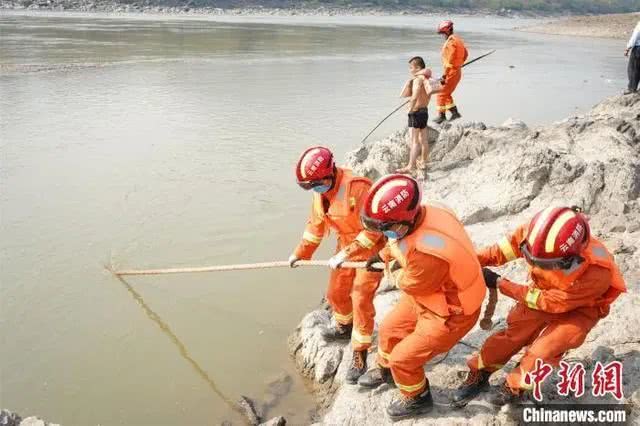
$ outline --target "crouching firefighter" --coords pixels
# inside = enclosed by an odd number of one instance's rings
[[[301,241],[289,259],[290,266],[294,268],[297,261],[310,259],[327,233],[332,230],[336,233],[338,242],[336,253],[329,261],[329,265],[332,269],[326,297],[333,311],[336,326],[322,330],[323,338],[329,341],[336,340],[351,340],[354,353],[351,367],[347,372],[346,381],[354,385],[366,369],[366,356],[372,342],[375,311],[373,299],[382,277],[382,271],[339,268],[344,261],[365,261],[384,246],[384,239],[381,233],[364,229],[359,216],[366,194],[371,186],[371,181],[367,178],[353,176],[350,170],[336,167],[332,151],[323,147],[311,147],[304,152],[297,163],[296,170],[297,183],[301,188],[314,191],[311,212]]]
[[[368,388],[376,387],[385,382],[396,384],[402,396],[387,407],[387,413],[393,419],[427,413],[434,407],[429,382],[424,373],[424,365],[437,355],[449,351],[474,325],[478,319],[486,289],[481,270],[472,242],[454,213],[445,207],[421,203],[421,193],[418,183],[410,177],[403,175],[390,175],[380,179],[369,191],[362,214],[362,221],[368,229],[381,231],[388,239],[387,247],[367,261],[370,265],[381,260],[387,263],[394,259],[403,267],[397,282],[403,293],[398,303],[384,319],[379,327],[377,364],[358,380],[360,386]]]
[[[507,375],[506,380],[489,399],[493,405],[502,405],[519,401],[534,388],[529,373],[533,370],[537,359],[556,366],[567,351],[581,346],[589,332],[600,319],[608,315],[611,303],[622,293],[626,291],[625,284],[611,254],[604,245],[591,235],[587,218],[576,208],[550,207],[535,215],[529,223],[521,226],[495,244],[480,251],[478,257],[482,266],[499,266],[523,257],[529,266],[530,284],[520,285],[503,278],[488,268],[482,269],[488,286],[493,287],[517,302],[508,315],[506,329],[490,336],[479,352],[468,360],[469,371],[465,382],[453,395],[453,405],[462,406],[488,388],[489,377],[525,346],[526,350],[518,366]]]

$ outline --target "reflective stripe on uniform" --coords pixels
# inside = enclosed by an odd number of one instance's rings
[[[507,237],[504,237],[499,240],[498,245],[502,253],[505,257],[507,261],[510,261],[516,259],[516,256],[512,246],[511,243]]]
[[[321,240],[322,242],[322,237],[320,236],[315,235],[307,231],[306,230],[303,234],[303,239],[311,243],[316,244],[320,244]]]
[[[479,353],[477,359],[477,369],[480,370],[489,367],[493,369],[500,369],[505,365],[503,364],[497,364],[485,365],[481,355],[481,353]]]
[[[528,307],[532,309],[538,309],[537,304],[538,299],[541,293],[540,289],[532,288],[527,292],[525,298],[525,302]]]
[[[352,331],[352,335],[351,336],[353,341],[354,341],[361,344],[368,344],[372,343],[372,337],[371,335],[367,335],[361,334],[354,328]]]
[[[391,360],[390,359],[390,354],[382,351],[379,346],[378,349],[378,356],[379,354],[381,358],[387,361]]]
[[[359,244],[365,248],[369,249],[373,247],[375,243],[367,237],[363,231],[357,235],[356,240]]]
[[[426,385],[426,379],[424,376],[420,383],[412,385],[405,385],[398,383],[396,383],[397,387],[401,390],[407,392],[414,392],[423,389]]]
[[[445,111],[450,109],[456,106],[455,105],[454,103],[449,103],[451,104],[444,105],[440,105],[437,107],[438,111]]]
[[[522,369],[522,367],[519,367],[520,372],[520,376],[519,387],[524,390],[532,390],[533,388],[533,382],[529,376],[529,383],[526,382],[526,379],[529,374]]]
[[[568,221],[576,216],[576,213],[573,211],[566,211],[559,216],[554,222],[547,235],[545,246],[545,251],[548,253],[553,253],[557,238],[559,233],[562,228]]]
[[[353,312],[350,313],[346,315],[343,315],[336,312],[334,312],[334,316],[336,320],[340,323],[349,323],[352,321],[353,317]]]

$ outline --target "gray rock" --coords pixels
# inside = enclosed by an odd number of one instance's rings
[[[280,416],[281,417],[275,417],[266,422],[261,424],[260,426],[285,426],[286,424],[286,420],[285,418]]]
[[[633,402],[638,400],[637,387],[640,382],[640,317],[636,314],[640,301],[640,253],[639,247],[640,187],[640,97],[619,96],[605,100],[584,115],[569,118],[542,128],[530,129],[522,122],[510,120],[497,128],[479,123],[456,123],[430,132],[433,136],[428,175],[424,185],[425,198],[445,203],[457,212],[477,246],[489,245],[548,205],[578,205],[588,214],[594,233],[612,250],[629,289],[612,305],[610,314],[591,331],[583,345],[567,354],[568,358],[590,364],[618,358],[624,363],[625,393]],[[391,424],[383,411],[396,391],[384,386],[372,392],[361,392],[357,387],[344,385],[343,378],[351,358],[349,345],[326,344],[318,335],[318,327],[330,324],[330,314],[324,309],[307,314],[289,340],[290,349],[302,374],[311,379],[324,415],[321,424],[347,424],[368,425]],[[465,359],[483,343],[489,334],[477,326],[443,359],[435,360],[426,367],[436,403],[434,413],[405,424],[478,424],[511,425],[514,421],[508,410],[497,412],[487,407],[482,398],[461,410],[452,410],[447,406],[450,394],[462,381],[457,373],[465,368]],[[357,173],[375,178],[392,171],[406,162],[408,154],[406,131],[400,131],[380,141],[370,141],[347,154],[347,164]],[[389,279],[384,282],[374,301],[376,308],[376,330],[384,315],[392,308],[399,296]],[[522,261],[503,266],[500,273],[517,282],[526,282],[527,270]],[[494,318],[494,331],[504,326],[506,316],[513,303],[510,298],[500,297]],[[595,402],[594,398],[582,397],[577,403]],[[520,355],[516,355],[506,368],[512,368]],[[376,359],[372,352],[367,360],[371,364]],[[492,381],[499,380],[503,373],[498,373]]]
[[[0,425],[5,426],[18,426],[22,420],[20,416],[16,413],[11,412],[3,408],[0,412]]]

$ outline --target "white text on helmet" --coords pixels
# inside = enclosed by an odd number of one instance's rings
[[[570,247],[573,246],[576,241],[580,241],[582,239],[582,235],[584,230],[584,228],[582,224],[577,224],[576,227],[569,238],[567,239],[565,243],[561,244],[560,249],[563,253],[569,250]]]
[[[402,189],[400,193],[386,203],[382,205],[382,209],[384,213],[388,213],[399,205],[408,198],[410,194],[409,193],[406,189]]]

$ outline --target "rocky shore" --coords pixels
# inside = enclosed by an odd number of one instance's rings
[[[596,361],[620,360],[624,367],[624,401],[629,407],[630,425],[639,419],[640,410],[640,293],[640,94],[608,98],[583,115],[568,118],[545,127],[533,128],[518,120],[509,120],[501,126],[491,127],[479,122],[448,124],[438,132],[434,130],[430,170],[424,181],[425,197],[447,204],[456,211],[478,247],[493,243],[508,230],[527,220],[535,212],[551,204],[579,205],[589,215],[594,232],[614,253],[627,282],[628,291],[613,304],[611,313],[592,330],[583,346],[568,353],[565,359],[582,362],[589,372]],[[324,306],[305,316],[289,340],[289,349],[301,374],[312,380],[323,415],[319,424],[381,425],[391,424],[383,410],[396,392],[386,385],[373,391],[363,391],[342,381],[352,357],[349,346],[323,342],[318,329],[330,322],[330,313]],[[436,408],[427,416],[403,421],[397,424],[478,424],[509,425],[518,423],[518,408],[507,408],[497,411],[481,397],[463,409],[455,410],[448,406],[451,393],[463,382],[458,373],[466,369],[465,359],[480,347],[489,334],[477,326],[445,356],[435,360],[425,367],[433,389]],[[406,162],[408,154],[406,131],[401,131],[383,140],[365,143],[347,155],[347,163],[356,173],[375,178],[392,171]],[[399,291],[386,279],[375,299],[377,325],[396,302]],[[494,330],[504,326],[506,314],[513,304],[511,299],[501,296],[494,318]],[[525,282],[526,266],[520,261],[502,268],[501,273],[516,281]],[[554,402],[559,398],[555,391],[555,379],[546,380],[544,387],[545,400]],[[562,400],[582,404],[597,402],[588,389],[578,400]],[[502,372],[491,377],[494,384],[504,377]],[[369,366],[375,362],[375,348],[368,358]],[[510,370],[515,364],[513,360],[505,369]]]
[[[635,26],[640,19],[640,12],[638,13],[618,14],[614,14],[587,16],[579,16],[566,18],[533,26],[518,28],[519,30],[527,32],[572,36],[591,37],[609,38],[625,40],[629,38]]]
[[[61,426],[58,424],[46,422],[38,417],[34,416],[23,418],[18,414],[5,409],[1,409],[0,412],[0,425],[3,426]]]

